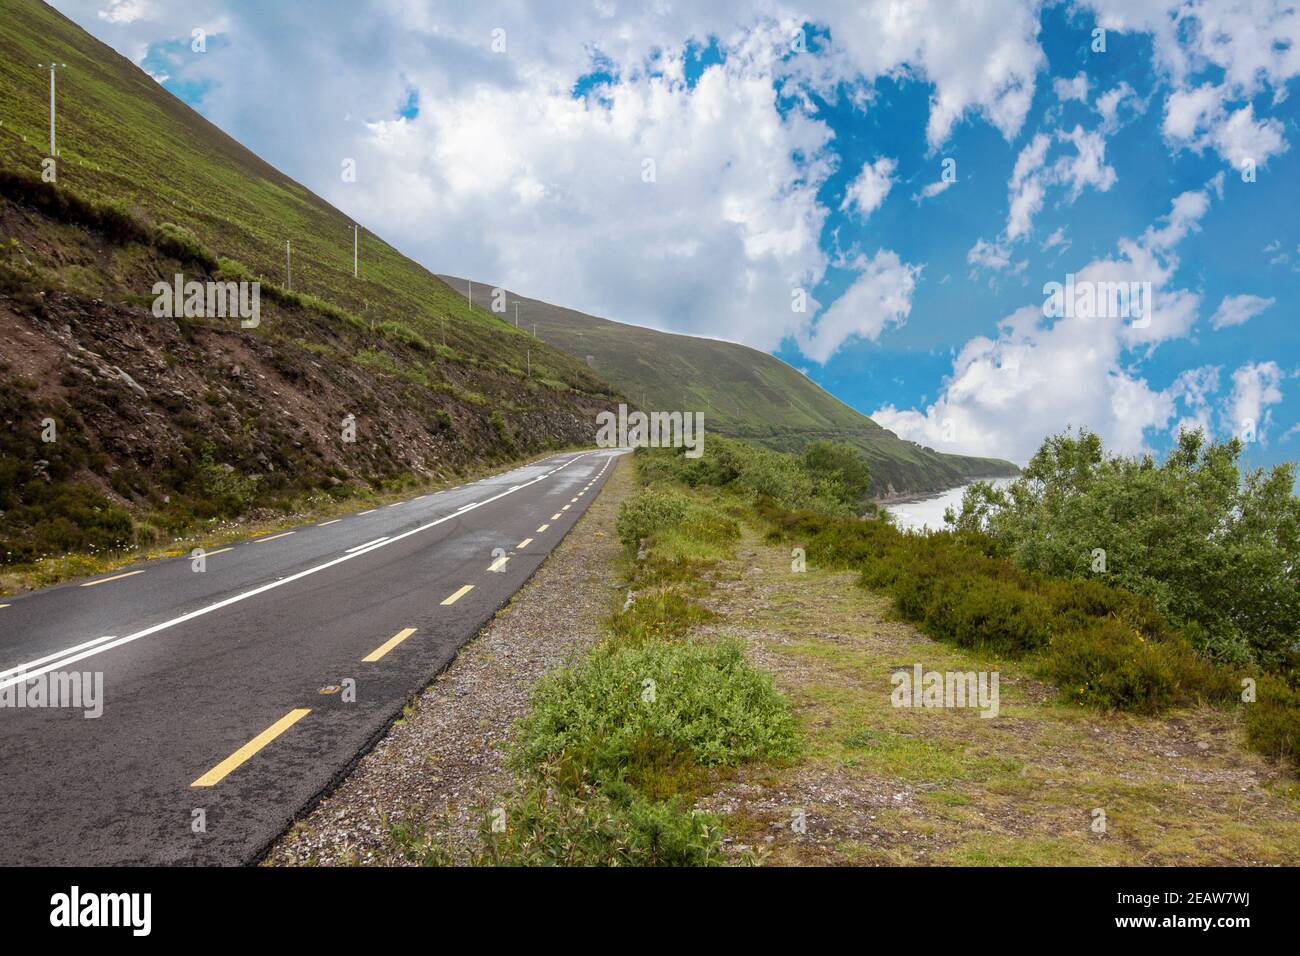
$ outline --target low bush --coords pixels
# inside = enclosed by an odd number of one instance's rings
[[[621,541],[631,552],[637,548],[641,540],[657,534],[664,535],[683,532],[697,547],[692,550],[707,550],[709,546],[726,546],[739,537],[740,529],[736,521],[718,510],[679,492],[662,489],[645,489],[620,505],[616,527]]]
[[[670,643],[663,641],[598,645],[583,662],[547,674],[535,688],[529,715],[521,722],[515,765],[571,788],[585,783],[638,785],[656,780],[655,791],[672,790],[659,779],[670,766],[689,778],[691,768],[733,765],[752,759],[790,757],[796,750],[796,725],[783,696],[774,688],[770,676],[747,663],[740,641],[727,639],[705,643]]]
[[[614,792],[609,788],[586,786],[575,792],[549,790],[538,786],[510,805],[503,832],[494,832],[490,815],[479,831],[486,851],[478,862],[488,865],[529,866],[707,866],[721,863],[721,825],[716,815],[688,810],[677,800],[654,802],[627,788]]]
[[[641,593],[629,608],[613,616],[610,625],[611,636],[621,645],[638,645],[650,640],[681,638],[694,626],[712,621],[717,616],[701,605],[672,590],[658,590]]]
[[[1264,675],[1257,681],[1256,700],[1245,704],[1245,729],[1248,743],[1251,748],[1274,759],[1287,761],[1300,770],[1300,692],[1281,679],[1270,675]]]
[[[1094,621],[1088,628],[1057,634],[1041,664],[1041,673],[1074,702],[1107,710],[1122,710],[1153,714],[1175,705],[1191,703],[1199,699],[1221,702],[1232,699],[1235,690],[1231,675],[1198,659],[1186,641],[1178,636],[1159,643],[1149,640],[1130,623],[1115,616]]]

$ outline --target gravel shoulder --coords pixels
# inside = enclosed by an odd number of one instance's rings
[[[619,559],[621,550],[615,530],[618,504],[634,490],[631,456],[623,456],[587,512],[526,585],[408,707],[405,714],[345,780],[269,849],[264,865],[410,865],[407,834],[424,834],[449,850],[449,862],[467,862],[479,846],[478,830],[483,817],[516,782],[505,761],[516,721],[525,715],[532,686],[545,672],[583,654],[598,641],[620,582]]]

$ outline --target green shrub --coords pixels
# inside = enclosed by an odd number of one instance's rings
[[[796,750],[796,725],[783,696],[774,688],[770,676],[747,664],[740,641],[727,639],[708,643],[669,643],[655,640],[633,645],[599,644],[583,662],[549,673],[536,686],[529,715],[521,722],[515,765],[572,787],[584,783],[636,785],[661,775],[666,765],[676,765],[688,773],[690,767],[733,765],[752,759],[790,757]]]
[[[630,549],[636,549],[641,539],[648,537],[657,530],[681,525],[690,506],[690,500],[684,495],[673,491],[643,490],[620,505],[616,526],[619,537],[623,544]]]
[[[490,865],[533,866],[710,866],[721,862],[721,826],[717,816],[684,808],[679,800],[653,802],[629,789],[584,787],[575,793],[536,787],[508,807],[505,832],[493,832],[491,818],[485,819],[480,832],[486,850],[480,862]]]
[[[1203,652],[1234,667],[1253,663],[1278,673],[1295,667],[1294,638],[1300,631],[1300,499],[1293,494],[1296,467],[1292,462],[1250,472],[1240,467],[1241,442],[1208,443],[1199,431],[1181,433],[1178,445],[1161,464],[1149,457],[1108,456],[1098,436],[1086,431],[1051,436],[1040,448],[1020,478],[1003,490],[979,482],[966,493],[960,513],[950,518],[958,528],[986,531],[1018,565],[1056,577],[1085,578],[1100,573],[1118,588],[1148,597]],[[1105,572],[1092,570],[1096,549],[1105,551]]]
[[[1059,635],[1042,666],[1043,675],[1054,682],[1067,697],[1077,703],[1105,709],[1125,709],[1149,714],[1158,712],[1174,702],[1174,676],[1164,660],[1150,645],[1144,645],[1136,634],[1117,622],[1106,622],[1098,627]]]
[[[630,550],[635,550],[642,539],[659,533],[682,530],[690,537],[700,542],[725,545],[739,538],[740,528],[735,520],[710,507],[676,491],[647,488],[620,505],[616,526],[620,540]]]
[[[1273,759],[1289,761],[1296,769],[1300,769],[1300,692],[1277,677],[1263,675],[1258,681],[1256,702],[1245,704],[1245,727],[1248,744],[1253,749]]]
[[[640,594],[632,605],[612,618],[610,629],[615,640],[623,644],[639,644],[649,640],[680,638],[694,626],[714,620],[716,616],[709,610],[673,591],[651,591]]]
[[[1038,596],[1006,581],[969,576],[957,578],[934,578],[920,617],[921,629],[934,638],[961,646],[1014,656],[1020,656],[1043,647],[1052,639],[1051,615],[1047,604]],[[905,616],[923,602],[909,581],[901,580],[896,586],[900,594],[899,606]]]

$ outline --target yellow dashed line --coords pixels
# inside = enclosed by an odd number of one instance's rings
[[[552,515],[550,520],[553,521],[558,520],[561,516],[562,515],[558,512]]]
[[[192,783],[191,787],[209,787],[215,785],[283,733],[311,711],[305,708],[292,710],[231,755]]]
[[[474,585],[465,585],[441,602],[444,606],[453,604],[474,588]]]
[[[0,604],[0,609],[6,608],[12,606],[9,604]]]
[[[364,662],[375,662],[379,660],[395,647],[416,632],[417,628],[405,628],[377,648],[361,660]]]
[[[292,531],[285,532],[258,539],[255,539],[255,543],[264,543],[270,541],[279,539],[297,533]]]
[[[516,547],[521,549],[529,545],[533,541],[533,537],[528,537],[521,541]]]
[[[562,507],[561,512],[566,511],[570,509],[571,505],[566,505]]]
[[[80,585],[82,587],[87,587],[118,580],[143,573],[145,572],[142,569],[113,576],[93,581],[85,582]]]
[[[234,550],[234,547],[226,547],[218,550],[205,552],[204,557],[210,557],[216,555],[225,553]]]
[[[543,524],[536,530],[535,534],[540,534],[545,532],[549,528],[549,524]]]

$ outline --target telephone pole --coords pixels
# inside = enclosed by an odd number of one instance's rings
[[[354,279],[358,277],[359,245],[359,226],[353,224],[354,240]]]
[[[38,68],[48,69],[50,77],[50,157],[57,156],[56,149],[56,85],[55,74],[57,69],[66,68],[66,64],[52,62],[48,64],[38,64]]]
[[[286,238],[286,267],[287,287],[288,291],[292,291],[292,277],[291,254],[291,241]]]

